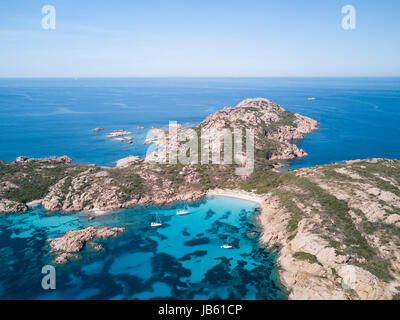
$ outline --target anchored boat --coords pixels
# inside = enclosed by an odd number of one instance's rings
[[[185,201],[184,208],[183,210],[180,210],[175,213],[178,215],[185,215],[190,213],[189,209],[188,211],[187,203]]]
[[[225,244],[220,247],[223,249],[229,249],[233,248],[233,246],[229,244]]]
[[[230,243],[230,238],[228,238],[226,243],[223,243],[221,246],[222,249],[232,249],[233,247]]]
[[[156,227],[160,227],[162,226],[162,222],[158,214],[156,214],[156,220],[155,222],[151,222],[151,227],[156,228]]]

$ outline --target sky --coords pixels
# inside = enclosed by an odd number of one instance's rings
[[[0,0],[0,77],[335,77],[400,76],[400,0],[278,0],[112,0]],[[42,28],[42,7],[51,4],[56,10],[56,30],[46,30]],[[341,25],[344,15],[341,11],[344,5],[353,5],[356,10],[356,30],[344,30]]]

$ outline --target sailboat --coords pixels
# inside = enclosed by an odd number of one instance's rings
[[[221,245],[222,250],[223,249],[231,249],[234,247],[228,242]],[[229,237],[227,240],[229,241]]]
[[[188,211],[187,203],[185,201],[184,208],[183,210],[180,210],[175,213],[178,215],[185,215],[190,213],[189,209]]]
[[[220,247],[223,249],[229,249],[233,248],[233,246],[229,244],[224,244]]]
[[[162,225],[162,223],[160,218],[158,214],[156,214],[156,220],[155,222],[151,222],[151,227],[155,228],[163,226]]]

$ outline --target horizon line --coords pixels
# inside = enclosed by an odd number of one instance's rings
[[[333,79],[342,78],[350,78],[348,79],[357,78],[400,78],[400,75],[380,76],[373,75],[363,76],[343,76],[337,75],[339,76],[0,76],[0,79],[189,79],[253,79],[280,78],[329,78]]]

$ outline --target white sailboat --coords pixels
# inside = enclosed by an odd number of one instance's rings
[[[185,215],[190,213],[189,209],[188,211],[187,203],[185,201],[184,208],[183,210],[180,210],[175,213],[178,215]]]
[[[229,242],[229,237],[227,240],[228,242],[222,244],[220,248],[225,249],[232,249],[233,247]]]
[[[155,228],[157,227],[161,227],[162,225],[161,219],[160,218],[158,214],[156,214],[156,220],[155,222],[151,222],[151,227]]]
[[[223,249],[229,249],[233,248],[233,246],[229,244],[224,244],[220,247]]]

